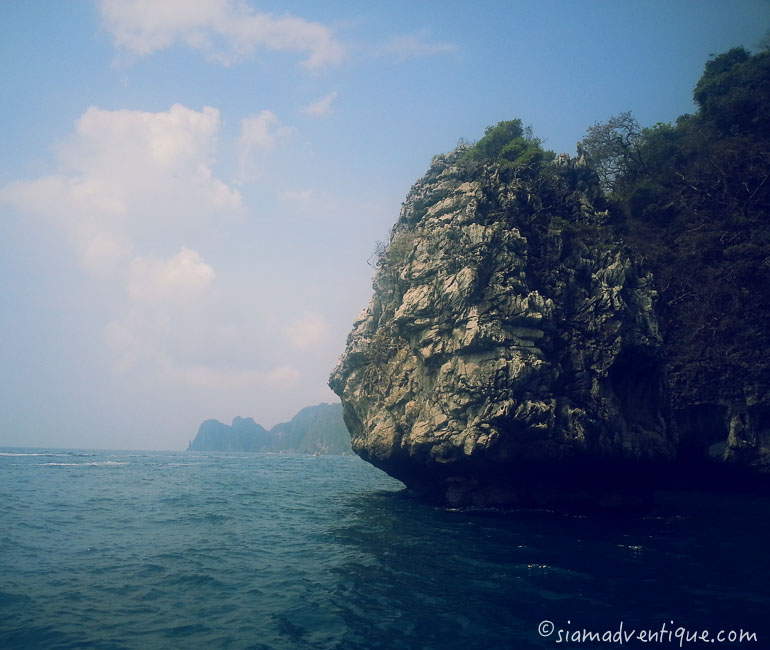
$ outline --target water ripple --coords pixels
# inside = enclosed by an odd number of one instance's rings
[[[721,627],[761,628],[770,600],[767,592],[770,501],[687,495],[670,499],[660,510],[644,518],[569,517],[552,512],[494,512],[450,511],[421,505],[404,496],[400,485],[354,457],[161,453],[139,453],[3,450],[0,454],[0,550],[0,647],[5,649],[92,648],[115,650],[217,649],[456,650],[554,647],[535,632],[542,619],[605,627],[630,618],[650,626],[672,618],[711,628],[717,611]]]

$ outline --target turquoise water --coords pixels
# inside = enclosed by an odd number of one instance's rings
[[[654,630],[694,630],[754,632],[758,640],[721,646],[770,648],[770,527],[768,498],[685,494],[664,494],[659,509],[643,517],[578,517],[549,512],[456,512],[423,505],[403,495],[402,486],[355,457],[139,452],[52,451],[0,449],[0,645],[1,649],[86,648],[123,649],[366,649],[487,650],[516,648],[681,647],[675,635],[654,643],[632,640],[626,643],[556,642],[577,631]],[[537,634],[541,621],[551,621],[555,629],[547,638]],[[684,640],[682,647],[718,647]]]

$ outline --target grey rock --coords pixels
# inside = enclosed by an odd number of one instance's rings
[[[502,172],[494,163],[471,175],[453,153],[435,158],[427,174],[410,190],[373,279],[374,296],[353,325],[345,350],[330,377],[330,386],[340,396],[354,451],[420,493],[452,505],[632,505],[648,499],[650,472],[674,456],[674,445],[666,426],[666,391],[652,280],[604,224],[607,218],[593,174],[564,156],[537,176]]]

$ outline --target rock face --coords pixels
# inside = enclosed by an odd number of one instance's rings
[[[422,494],[451,505],[561,505],[594,506],[634,505],[649,497],[649,474],[675,454],[666,426],[666,390],[652,281],[611,233],[593,173],[563,154],[539,174],[503,168],[491,162],[471,173],[462,164],[461,150],[435,158],[426,176],[413,186],[376,268],[373,299],[355,322],[344,352],[330,378],[330,386],[340,396],[354,452]]]
[[[189,443],[188,451],[280,452],[327,454],[340,454],[351,453],[350,438],[342,418],[342,405],[324,403],[302,409],[288,422],[277,424],[269,431],[250,418],[235,417],[231,426],[215,420],[208,420],[202,423],[194,440]]]

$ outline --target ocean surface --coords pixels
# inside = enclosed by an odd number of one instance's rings
[[[764,497],[684,493],[664,493],[656,510],[644,516],[573,516],[547,511],[454,511],[423,505],[404,493],[401,485],[354,456],[309,456],[246,454],[0,449],[0,648],[32,650],[53,648],[156,649],[323,649],[484,650],[530,648],[678,648],[731,647],[770,648],[770,500]],[[709,640],[693,641],[691,634],[705,631]],[[740,631],[756,636],[738,640]]]

